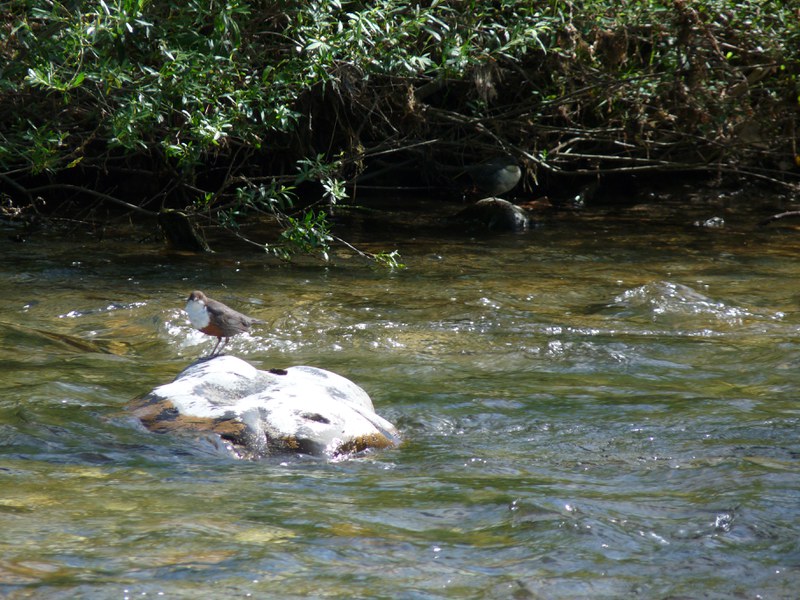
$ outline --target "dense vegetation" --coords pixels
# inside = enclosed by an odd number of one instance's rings
[[[174,207],[201,221],[237,232],[252,217],[265,215],[278,222],[284,235],[263,246],[282,255],[298,250],[324,253],[331,238],[325,209],[353,195],[358,183],[393,185],[414,178],[422,185],[438,185],[444,177],[436,165],[461,165],[499,154],[513,154],[526,168],[526,184],[545,186],[555,178],[680,171],[743,175],[792,184],[800,174],[796,128],[800,96],[800,10],[790,0],[500,1],[403,2],[396,0],[226,1],[102,0],[92,1],[10,0],[0,10],[0,186],[6,217],[42,210],[42,201],[83,218],[101,202],[149,215]]]

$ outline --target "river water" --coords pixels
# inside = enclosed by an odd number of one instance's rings
[[[207,257],[169,252],[154,243],[132,244],[108,231],[105,239],[33,237],[24,245],[0,239],[0,362],[0,596],[12,598],[704,598],[795,598],[800,584],[800,288],[800,235],[792,229],[755,229],[756,215],[716,204],[691,214],[656,204],[610,211],[591,210],[547,219],[545,226],[523,235],[445,235],[412,211],[396,215],[399,225],[360,242],[369,250],[398,248],[408,269],[388,273],[340,252],[333,264],[279,265],[249,251],[221,251]],[[128,401],[167,381],[214,344],[187,324],[181,305],[194,288],[268,322],[265,327],[231,341],[226,351],[263,368],[308,364],[339,372],[368,390],[380,414],[397,425],[406,441],[401,447],[338,462],[280,455],[258,462],[234,461],[207,439],[149,433],[126,412]],[[693,220],[723,215],[728,224],[720,229],[693,227]]]

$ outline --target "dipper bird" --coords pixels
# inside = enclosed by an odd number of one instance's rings
[[[472,193],[478,192],[486,194],[490,197],[498,197],[510,191],[517,186],[523,174],[518,162],[510,155],[497,156],[484,162],[458,167],[446,165],[438,165],[439,170],[459,182],[463,182],[466,176],[472,179],[473,186]]]
[[[209,298],[201,291],[193,291],[188,298],[185,310],[192,325],[201,332],[218,338],[217,343],[209,356],[212,357],[218,354],[217,350],[221,342],[223,347],[227,342],[229,338],[241,333],[248,332],[253,323],[261,323],[262,321],[245,315],[234,310],[220,302]]]
[[[522,172],[516,160],[510,156],[501,156],[480,164],[470,166],[466,169],[478,189],[493,196],[499,196],[513,189],[521,179]]]

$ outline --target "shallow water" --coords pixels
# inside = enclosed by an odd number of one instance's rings
[[[118,242],[33,239],[24,246],[1,240],[0,373],[0,594],[13,598],[269,597],[414,598],[794,598],[800,579],[800,374],[800,293],[797,288],[800,235],[790,230],[752,230],[749,214],[725,213],[730,226],[716,231],[690,226],[694,216],[670,210],[652,220],[631,208],[612,215],[590,212],[559,218],[526,235],[458,236],[416,226],[411,215],[388,241],[362,243],[370,250],[399,247],[408,269],[392,273],[368,268],[354,258],[339,257],[336,265],[278,266],[256,254],[228,251],[200,257]],[[190,290],[199,289],[269,324],[231,342],[227,350],[263,368],[309,364],[336,371],[368,390],[380,414],[397,424],[406,440],[402,447],[339,462],[284,456],[253,462],[234,461],[210,440],[148,433],[126,413],[126,402],[171,378],[214,343],[189,327],[181,308]]]

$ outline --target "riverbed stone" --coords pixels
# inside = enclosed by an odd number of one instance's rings
[[[284,369],[260,370],[240,358],[224,355],[195,362],[178,375],[173,382],[158,387],[133,404],[133,412],[149,430],[156,432],[191,431],[219,436],[236,457],[255,459],[279,452],[293,452],[334,458],[364,451],[370,448],[387,448],[399,444],[399,435],[394,425],[377,415],[369,395],[356,384],[337,374],[311,366],[295,366]]]
[[[466,224],[471,227],[503,232],[520,232],[528,230],[532,223],[529,214],[522,208],[502,198],[488,197],[480,200],[462,210],[453,217],[454,221]]]

